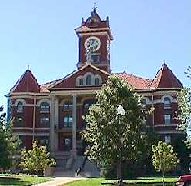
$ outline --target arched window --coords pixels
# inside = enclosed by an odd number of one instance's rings
[[[50,107],[49,103],[46,102],[42,102],[40,105],[40,112],[49,112],[50,111]]]
[[[24,109],[24,106],[22,102],[20,100],[17,105],[17,112],[22,113]]]
[[[78,76],[76,79],[76,86],[83,86],[84,85],[84,81],[83,78],[85,77],[81,76]]]
[[[171,99],[169,97],[165,97],[164,100],[164,109],[172,108],[171,107]]]
[[[86,85],[91,85],[91,75],[87,75],[86,78]]]
[[[83,84],[83,79],[81,77],[79,80],[79,85],[82,86]]]
[[[100,85],[100,79],[99,78],[95,78],[95,84],[96,86]]]

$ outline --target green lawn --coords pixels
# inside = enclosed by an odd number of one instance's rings
[[[8,186],[13,185],[30,185],[44,182],[49,180],[51,179],[46,177],[42,177],[32,176],[26,175],[20,174],[22,175],[0,175],[0,185],[10,185]]]
[[[106,180],[102,178],[90,178],[86,180],[75,181],[64,185],[71,186],[99,186],[103,184],[100,183],[106,183],[104,185],[109,185],[109,183],[114,183],[118,181],[116,180]],[[146,185],[144,186],[148,185],[157,186],[162,184],[159,183],[162,183],[162,178],[160,177],[140,177],[140,178],[133,180],[127,180],[123,181],[126,182],[128,186],[133,185],[138,185],[136,186]],[[169,185],[174,185],[178,178],[165,178],[165,183],[169,183],[165,185],[171,186]]]

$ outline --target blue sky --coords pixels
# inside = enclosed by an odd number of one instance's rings
[[[125,70],[128,73],[132,73],[147,78],[153,78],[160,68],[164,60],[186,87],[190,82],[183,73],[191,63],[191,0],[131,0],[119,1],[99,0],[95,1],[91,0],[72,0],[68,1],[64,0],[35,0],[31,1],[23,0],[10,0],[4,1],[0,0],[0,60],[1,64],[0,71],[1,76],[0,81],[0,104],[6,105],[6,99],[4,96],[29,66],[35,76],[40,84],[62,77],[76,69],[76,65],[78,58],[78,40],[74,30],[76,27],[80,26],[82,17],[87,18],[90,13],[96,1],[98,9],[97,11],[102,18],[110,17],[110,24],[114,38],[111,47],[111,64],[113,72],[121,72]]]

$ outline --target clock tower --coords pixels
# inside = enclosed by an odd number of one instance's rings
[[[96,9],[95,7],[91,13],[91,16],[84,21],[82,18],[82,22],[81,26],[76,29],[75,30],[77,35],[79,39],[79,60],[77,64],[78,70],[82,67],[87,64],[91,64],[97,67],[110,73],[110,44],[113,39],[111,32],[111,30],[109,24],[109,19],[107,16],[106,20],[101,20],[100,16],[96,13]]]

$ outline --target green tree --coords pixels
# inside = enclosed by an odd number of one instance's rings
[[[32,145],[32,149],[30,150],[23,149],[21,152],[21,160],[20,164],[21,168],[22,168],[32,174],[42,175],[46,168],[50,167],[56,164],[54,159],[50,157],[50,153],[47,151],[46,146],[38,146],[36,141],[34,141]]]
[[[106,84],[102,86],[101,90],[96,95],[97,102],[89,108],[89,113],[85,116],[86,124],[86,128],[82,134],[83,137],[87,143],[91,147],[88,149],[90,158],[95,160],[102,167],[117,166],[117,177],[121,176],[120,163],[127,161],[136,160],[141,150],[139,145],[142,140],[143,136],[141,134],[145,121],[145,115],[142,109],[141,98],[138,94],[134,92],[132,88],[124,81],[115,76],[110,76]],[[125,112],[125,115],[121,115],[117,113],[117,108],[121,105]]]
[[[186,134],[188,134],[188,130],[189,124],[191,127],[191,89],[189,88],[183,88],[179,94],[178,97],[178,108],[177,119],[179,120],[179,124],[178,129],[184,132],[187,136],[187,140],[185,141],[188,147],[191,148],[191,139],[189,135]],[[191,67],[190,65],[185,73],[187,76],[187,77],[191,79]]]
[[[166,144],[165,142],[160,141],[159,140],[158,145],[153,145],[152,148],[153,154],[152,158],[153,166],[155,167],[156,171],[161,172],[163,177],[163,186],[164,184],[164,179],[165,173],[170,171],[176,168],[176,167],[179,162],[178,157],[177,159],[177,155],[173,150],[173,146],[171,145]]]
[[[0,158],[0,168],[3,168],[4,170],[9,168],[14,165],[13,164],[14,160],[13,162],[14,154],[15,156],[18,152],[18,149],[20,144],[20,140],[19,140],[18,136],[13,135],[12,130],[12,122],[8,123],[7,123],[6,119],[6,115],[5,113],[1,113],[0,116]],[[0,107],[0,112],[3,112],[3,107]]]

